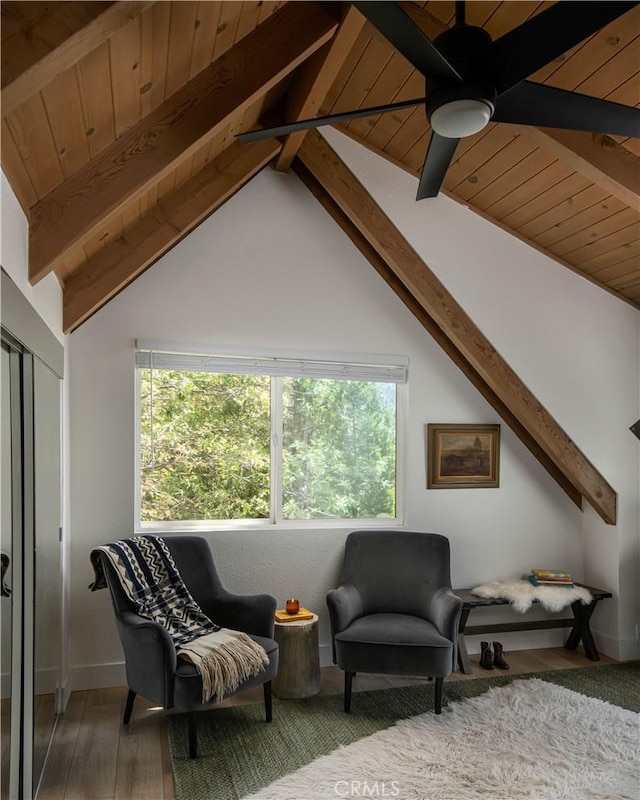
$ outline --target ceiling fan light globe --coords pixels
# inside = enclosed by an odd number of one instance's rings
[[[482,130],[489,122],[493,113],[493,108],[487,103],[481,100],[473,99],[461,99],[445,103],[432,111],[430,118],[430,125],[436,133],[444,137],[457,139],[472,135]]]

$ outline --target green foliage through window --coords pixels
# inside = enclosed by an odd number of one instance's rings
[[[290,519],[326,518],[357,518],[395,515],[395,385],[343,380],[319,380],[287,377],[284,381],[283,398],[283,518]]]
[[[140,498],[140,521],[144,523],[207,520],[265,520],[284,519],[351,519],[396,516],[396,384],[371,381],[305,378],[276,378],[268,376],[141,368],[139,372]],[[279,431],[274,420],[283,420]],[[281,410],[272,416],[272,407]]]
[[[268,518],[270,513],[270,377],[141,369],[140,373],[141,495],[141,521]]]

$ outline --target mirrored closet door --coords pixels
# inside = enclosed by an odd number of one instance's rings
[[[1,551],[2,577],[0,588],[2,731],[2,764],[0,788],[1,800],[32,800],[37,794],[60,707],[62,577],[61,572],[61,383],[63,360],[62,347],[14,285],[2,274],[1,376],[0,381],[1,419]]]
[[[10,349],[3,344],[1,352],[0,395],[0,468],[1,487],[0,508],[0,642],[0,688],[1,716],[0,720],[1,752],[0,797],[5,798],[9,796],[9,767],[11,755],[11,688],[12,644],[13,535],[12,524],[12,478],[10,394]]]

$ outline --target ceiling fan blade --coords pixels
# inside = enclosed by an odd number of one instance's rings
[[[376,29],[425,77],[450,81],[461,81],[461,76],[413,21],[395,2],[388,2],[381,0],[353,2],[353,4]]]
[[[560,0],[551,7],[502,36],[476,55],[473,60],[474,65],[485,73],[487,77],[494,82],[498,95],[507,91],[523,80],[638,4],[637,2],[620,2],[613,0],[606,2],[594,2],[590,0]]]
[[[425,198],[437,196],[451,161],[455,153],[459,139],[443,137],[432,131],[420,180],[416,199],[420,200]]]
[[[498,98],[492,120],[498,122],[504,122],[545,127],[560,128],[613,135],[640,137],[640,109],[623,105],[581,94],[558,89],[550,86],[525,81]]]
[[[418,98],[379,106],[360,109],[314,118],[287,123],[278,126],[245,132],[235,135],[242,141],[248,143],[268,138],[277,137],[303,130],[349,121],[355,119],[374,115],[426,103],[426,98]]]

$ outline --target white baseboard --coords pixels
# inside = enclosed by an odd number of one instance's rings
[[[114,687],[126,686],[126,673],[124,663],[112,663],[114,664],[92,665],[72,668],[70,682],[64,687],[62,701],[65,708],[71,691],[79,691]],[[332,666],[332,646],[320,646],[320,667]]]
[[[113,662],[115,663],[80,666],[71,668],[70,680],[65,688],[67,692],[122,686],[126,685],[126,672],[124,662]],[[320,645],[319,650],[320,667],[332,666],[333,662],[332,649],[331,645]],[[65,705],[68,698],[65,696]]]
[[[42,670],[38,670],[35,675],[35,694],[47,694],[56,692],[58,688],[59,672],[57,669],[46,669]],[[6,699],[10,697],[11,691],[11,677],[10,673],[5,673],[0,676],[0,695],[2,699]]]
[[[619,640],[611,636],[593,630],[594,640],[599,652],[617,660],[622,661],[634,660],[640,657],[640,648],[638,640],[634,638]]]
[[[332,646],[329,644],[325,645],[319,645],[319,656],[320,666],[323,667],[333,666],[333,653]]]
[[[71,667],[69,685],[71,691],[78,691],[122,686],[126,686],[126,672],[124,662],[116,662],[112,663]]]
[[[62,680],[58,695],[58,713],[65,713],[71,694],[70,676],[67,674]]]
[[[620,640],[618,650],[618,660],[625,661],[635,660],[640,658],[640,644],[637,639]]]
[[[80,666],[71,668],[69,681],[65,687],[65,693],[63,701],[66,707],[68,695],[71,691],[78,691],[114,687],[126,685],[126,672],[124,662],[115,662],[113,663]],[[320,663],[321,667],[333,665],[331,645],[320,645],[319,650]]]
[[[63,700],[65,707],[69,692],[113,687],[126,686],[126,675],[124,661],[106,664],[90,665],[72,668],[69,681],[63,689]],[[532,649],[562,646],[566,637],[566,632],[553,630],[522,633],[500,634],[506,650]],[[634,639],[620,642],[612,637],[594,633],[594,637],[599,651],[620,661],[638,658],[638,642]],[[331,644],[320,644],[319,649],[320,667],[326,667],[334,665]],[[481,636],[466,637],[468,650],[471,655],[479,654]]]
[[[60,673],[58,669],[45,669],[41,670],[37,670],[35,676],[35,690],[36,694],[46,694],[55,693],[59,687]]]

